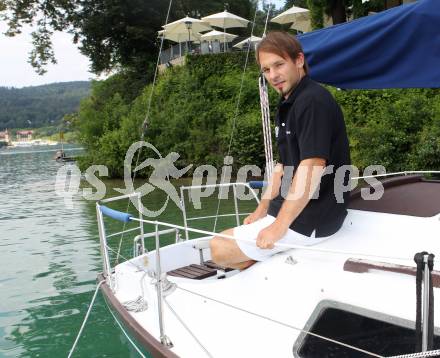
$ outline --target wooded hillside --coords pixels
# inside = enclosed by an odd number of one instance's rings
[[[84,81],[57,83],[45,85],[20,88],[0,87],[0,130],[6,129],[23,128],[36,128],[46,126],[52,126],[58,124],[65,114],[69,114],[76,111],[79,106],[80,100],[86,97],[90,94],[90,82]]]

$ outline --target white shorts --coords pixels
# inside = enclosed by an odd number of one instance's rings
[[[275,254],[280,252],[290,250],[287,248],[274,247],[273,249],[262,249],[256,246],[255,241],[260,231],[271,224],[275,221],[275,217],[268,215],[248,225],[242,225],[234,228],[234,236],[236,239],[237,244],[242,252],[251,259],[258,261],[262,261]],[[309,246],[317,244],[330,238],[332,236],[315,238],[315,232],[312,233],[311,237],[306,236],[289,229],[286,233],[277,243],[289,244],[305,246]],[[251,240],[255,242],[242,241],[243,240]]]

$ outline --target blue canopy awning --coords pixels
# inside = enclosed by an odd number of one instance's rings
[[[303,46],[305,54],[311,70],[311,76],[314,80],[340,88],[353,89],[414,88],[435,88],[440,87],[440,0],[420,0],[414,3],[396,7],[371,16],[367,16],[350,22],[337,25],[297,36]]]

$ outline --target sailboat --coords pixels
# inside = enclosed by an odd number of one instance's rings
[[[140,354],[145,350],[154,357],[408,357],[440,356],[440,315],[434,316],[434,307],[440,307],[440,275],[438,259],[440,255],[440,180],[427,179],[420,173],[387,173],[382,184],[385,191],[381,200],[363,201],[361,189],[353,191],[348,215],[342,228],[329,239],[313,246],[295,246],[243,271],[218,266],[211,261],[209,243],[214,233],[189,227],[184,193],[193,188],[181,187],[183,226],[137,217],[111,208],[115,201],[131,199],[140,203],[141,193],[134,193],[100,201],[96,205],[103,269],[98,278],[100,288],[115,318]],[[435,0],[422,0],[348,23],[309,33],[300,38],[312,69],[312,78],[343,88],[440,87],[440,69],[438,65],[440,9]],[[133,256],[112,266],[108,239],[121,233],[107,233],[104,217],[126,223],[137,223],[136,227],[123,231],[133,235]],[[160,242],[165,234],[177,236],[174,244],[161,247]],[[252,183],[230,183],[234,189],[242,185],[258,199]],[[154,240],[157,249],[149,252],[144,248],[146,240]],[[200,238],[188,240],[189,233],[198,233]],[[240,217],[237,206],[233,216]]]

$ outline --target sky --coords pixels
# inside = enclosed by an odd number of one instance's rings
[[[275,5],[277,7],[275,8],[280,8],[280,7],[284,6],[285,0],[272,0],[271,3]],[[270,2],[269,1],[270,0],[266,0],[266,3]]]
[[[72,36],[66,33],[56,32],[52,39],[56,58],[58,62],[56,65],[48,65],[46,74],[42,76],[36,74],[34,70],[28,62],[29,53],[32,49],[31,38],[30,34],[33,28],[25,27],[22,34],[16,36],[11,38],[3,35],[6,29],[6,24],[0,21],[0,86],[13,87],[19,88],[29,86],[35,86],[55,82],[78,81],[88,80],[96,77],[88,71],[89,67],[89,62],[87,57],[83,56],[72,42]],[[271,1],[278,8],[284,4],[284,0],[266,0],[267,2]]]
[[[59,32],[54,34],[53,38],[53,42],[55,53],[58,63],[55,65],[48,65],[46,74],[42,76],[37,75],[34,70],[28,62],[29,53],[32,48],[31,39],[30,35],[31,31],[30,27],[25,28],[22,34],[12,37],[7,37],[2,34],[6,29],[6,25],[0,22],[0,86],[15,87],[35,86],[48,83],[87,80],[95,76],[88,72],[89,62],[85,56],[81,55],[78,49],[72,42],[72,36],[68,34]]]

